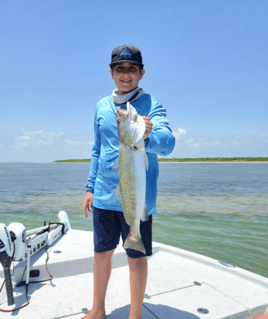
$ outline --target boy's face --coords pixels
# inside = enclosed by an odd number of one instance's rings
[[[138,87],[138,83],[142,78],[145,72],[145,70],[144,69],[140,70],[140,67],[136,64],[128,62],[121,62],[116,65],[116,66],[109,70],[116,85],[119,94],[122,95],[131,91]]]

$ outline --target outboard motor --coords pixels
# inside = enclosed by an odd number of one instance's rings
[[[9,230],[8,229],[5,224],[1,223],[0,226],[0,262],[2,265],[4,269],[5,281],[6,285],[6,289],[8,301],[8,305],[13,305],[14,303],[13,290],[10,271],[10,266],[13,258],[14,248],[14,244],[12,241],[11,235]]]
[[[14,251],[13,260],[19,261],[23,256],[25,254],[26,244],[26,230],[24,225],[20,223],[16,222],[10,223],[7,227],[10,232],[12,241],[14,242]]]
[[[7,227],[3,222],[0,226],[0,262],[4,269],[6,288],[8,300],[8,305],[13,305],[14,303],[13,290],[11,276],[10,272],[10,268],[12,260],[18,260],[23,257],[25,251],[26,231],[24,225],[20,223],[12,223]]]

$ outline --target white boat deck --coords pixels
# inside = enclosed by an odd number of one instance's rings
[[[153,242],[153,255],[148,258],[148,279],[142,314],[142,319],[153,319],[157,318],[166,319],[196,319],[200,318],[211,319],[236,319],[254,318],[268,310],[268,279],[231,265],[223,265],[219,261],[180,249]],[[30,284],[29,289],[30,305],[18,311],[8,313],[0,312],[0,318],[54,319],[64,318],[75,319],[83,317],[86,312],[91,309],[93,298],[93,233],[85,231],[71,229],[56,243],[49,250],[48,268],[54,279],[50,282]],[[106,319],[127,319],[130,308],[129,270],[125,251],[120,243],[113,257],[113,269],[108,288],[106,299]],[[31,269],[39,269],[41,273],[45,273],[44,265],[46,257],[46,253],[39,252],[32,258]],[[15,307],[20,306],[26,302],[25,291],[25,286],[14,288]],[[0,294],[0,308],[5,309],[15,308],[7,306],[5,287]],[[207,314],[198,312],[200,308],[209,310]],[[3,272],[0,268],[0,286],[3,279]]]

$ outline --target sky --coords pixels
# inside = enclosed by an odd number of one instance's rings
[[[167,157],[223,157],[268,156],[268,18],[268,0],[193,0],[137,1],[44,0],[0,0],[0,162],[47,162],[64,159],[90,158],[94,140],[93,123],[96,103],[105,96],[110,95],[115,86],[109,71],[112,50],[123,43],[140,47],[146,72],[139,85],[147,93],[158,98],[167,111],[167,119],[176,138],[175,150]]]

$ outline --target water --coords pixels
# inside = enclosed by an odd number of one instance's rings
[[[268,277],[268,172],[268,164],[262,163],[258,164],[234,163],[223,164],[215,163],[161,163],[158,187],[157,215],[153,222],[153,240],[205,255],[216,259],[225,261],[263,276]],[[85,185],[89,171],[89,164],[81,164],[51,163],[43,164],[21,163],[0,163],[0,221],[7,225],[11,222],[17,221],[22,223],[29,229],[41,226],[44,221],[57,221],[57,213],[61,210],[65,210],[68,214],[73,228],[85,230],[93,230],[92,217],[85,219],[82,213],[82,203],[85,192]]]

